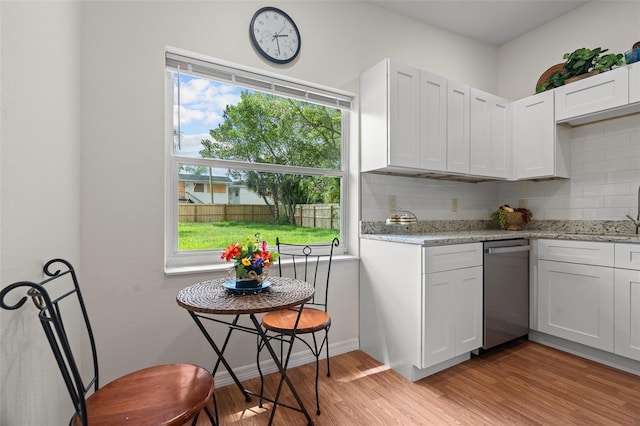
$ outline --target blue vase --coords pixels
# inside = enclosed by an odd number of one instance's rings
[[[244,268],[247,272],[249,276],[246,278],[237,278],[239,276],[237,272],[236,273],[236,288],[241,289],[246,289],[257,288],[261,287],[262,283],[262,279],[263,267],[255,267],[251,266],[240,266],[236,267],[236,271],[238,268]]]

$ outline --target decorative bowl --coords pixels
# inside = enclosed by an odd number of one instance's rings
[[[625,61],[629,64],[636,62],[640,60],[640,47],[637,47],[625,52],[624,57],[625,55]]]

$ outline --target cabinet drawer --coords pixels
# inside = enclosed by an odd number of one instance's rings
[[[629,103],[629,72],[626,66],[556,88],[555,109],[556,121],[564,121],[572,118],[605,110],[625,105]]]
[[[614,244],[610,243],[561,240],[539,240],[539,259],[591,265],[614,267]]]
[[[482,266],[483,260],[483,247],[482,243],[472,243],[470,244],[450,245],[438,247],[430,247],[424,248],[423,267],[423,273],[430,273],[477,266]]]
[[[615,244],[615,267],[618,268],[627,269],[640,270],[640,244]]]

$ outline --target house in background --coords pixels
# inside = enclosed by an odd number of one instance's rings
[[[231,204],[258,205],[267,205],[264,199],[244,185],[232,184],[228,188],[228,203]]]
[[[179,174],[179,189],[178,193],[180,202],[189,203],[194,203],[229,204],[229,188],[232,182],[228,177],[203,174],[204,175],[184,174]]]
[[[236,184],[226,176],[183,174],[179,174],[179,201],[185,203],[237,204],[252,205],[266,205],[264,199],[251,190],[246,185]]]

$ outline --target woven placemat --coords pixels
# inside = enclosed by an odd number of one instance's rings
[[[182,289],[176,296],[177,304],[190,311],[213,314],[227,314],[232,315],[269,312],[293,307],[308,301],[313,297],[314,291],[313,286],[304,281],[283,277],[268,277],[272,285],[258,294],[237,294],[228,291],[222,284],[229,279],[224,278],[201,282]]]

